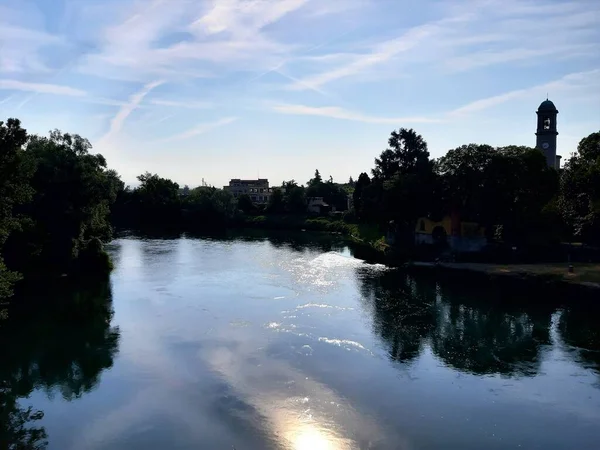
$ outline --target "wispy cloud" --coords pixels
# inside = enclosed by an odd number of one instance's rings
[[[11,99],[12,101],[13,95],[10,95],[4,98],[5,99],[0,100],[0,105],[1,105],[10,101]]]
[[[312,125],[333,120],[350,121],[353,132],[380,123],[383,127],[414,123],[438,140],[469,141],[471,133],[493,137],[501,134],[499,127],[486,129],[487,121],[477,119],[478,112],[495,109],[497,121],[517,121],[509,111],[531,111],[548,92],[561,111],[561,136],[582,134],[585,127],[572,125],[598,118],[594,102],[600,95],[600,54],[599,1],[590,0],[483,0],[467,2],[431,0],[396,2],[408,14],[390,15],[391,1],[359,0],[69,0],[60,8],[46,8],[48,0],[0,1],[0,110],[18,114],[34,122],[31,126],[47,128],[46,122],[62,116],[66,125],[93,138],[105,135],[102,151],[114,159],[116,169],[126,172],[147,156],[140,149],[149,147],[141,136],[153,136],[153,143],[173,139],[181,150],[194,146],[194,137],[237,120],[248,120],[248,127],[241,127],[239,139],[260,139],[260,146],[278,145],[286,130],[273,129],[269,119],[274,114],[286,115],[286,122],[313,115]],[[190,169],[174,159],[168,169],[178,176]],[[241,157],[217,170],[240,170],[245,158]],[[158,147],[147,165],[169,159]],[[235,144],[225,138],[214,145],[225,150]],[[199,154],[193,156],[212,168],[222,163],[209,163]],[[355,145],[349,132],[344,145]],[[277,102],[264,104],[264,98],[275,98]],[[468,125],[477,120],[479,131]],[[524,120],[510,127],[527,126]],[[265,166],[278,164],[272,158]]]
[[[114,106],[118,106],[120,107],[124,106],[128,104],[127,100],[118,100],[109,98],[99,97],[86,97],[85,101],[102,105]]]
[[[359,10],[369,6],[369,0],[345,0],[343,1],[338,1],[318,2],[314,9],[308,13],[310,16],[317,17],[324,16],[346,12],[353,10]]]
[[[399,76],[404,76],[408,73],[414,74],[419,70],[440,71],[453,73],[477,70],[487,67],[513,63],[537,64],[560,59],[583,59],[594,60],[600,51],[600,31],[597,26],[597,18],[600,13],[600,3],[585,1],[564,2],[560,4],[544,0],[531,1],[499,0],[488,0],[465,4],[448,2],[444,8],[436,8],[445,16],[441,19],[414,26],[398,37],[382,40],[370,36],[367,42],[354,42],[352,46],[339,47],[333,52],[322,51],[318,54],[301,57],[296,68],[301,74],[293,74],[302,81],[293,83],[285,89],[300,90],[318,87],[344,79],[363,80],[358,76],[370,73],[395,73]],[[376,80],[377,76],[367,76],[367,79]],[[552,29],[552,39],[547,33]]]
[[[459,72],[463,72],[483,67],[521,61],[529,62],[533,59],[551,55],[554,60],[563,59],[570,59],[587,55],[592,56],[597,55],[599,50],[598,45],[594,44],[583,45],[579,44],[573,44],[571,45],[555,45],[538,48],[512,48],[504,50],[492,51],[482,51],[449,59],[444,62],[445,66],[452,71]]]
[[[0,79],[0,90],[14,90],[39,93],[42,94],[49,94],[82,97],[87,95],[85,91],[66,86],[53,84],[37,83],[26,82],[10,79]]]
[[[174,115],[172,114],[161,117],[153,122],[152,123],[151,121],[152,125],[156,125],[160,123],[164,122],[174,117]]]
[[[204,123],[198,125],[182,133],[175,135],[163,140],[163,142],[167,142],[171,141],[188,139],[195,136],[200,135],[214,129],[234,122],[239,119],[236,117],[227,117],[212,122]]]
[[[528,88],[515,90],[475,101],[458,108],[450,112],[448,116],[461,116],[485,110],[513,100],[529,96],[543,96],[550,92],[554,94],[568,90],[573,90],[579,88],[583,88],[583,92],[587,92],[595,87],[600,90],[600,68],[595,70],[573,73],[552,81]]]
[[[255,34],[264,27],[277,21],[288,14],[307,4],[309,0],[223,0],[215,1],[213,7],[201,18],[194,22],[193,27],[209,34],[219,33],[225,31],[241,36],[248,37]]]
[[[179,80],[213,75],[211,68],[220,72],[223,68],[243,70],[259,70],[272,64],[289,50],[290,46],[269,38],[262,28],[277,22],[311,1],[309,0],[221,0],[210,2],[191,2],[187,0],[155,0],[148,5],[144,2],[130,12],[130,16],[102,32],[99,51],[86,58],[80,69],[86,73],[114,78],[135,79],[151,79],[158,76],[170,80]],[[172,38],[175,30],[186,34],[185,38]]]
[[[59,47],[67,45],[65,41],[59,37],[33,29],[16,26],[10,23],[10,18],[0,17],[0,73],[16,73],[41,73],[50,72],[49,68],[43,60],[41,56],[42,52],[50,47]],[[7,20],[4,24],[2,19]]]
[[[338,107],[333,106],[315,107],[297,104],[276,104],[271,107],[272,110],[283,114],[304,115],[309,115],[325,117],[376,124],[394,124],[396,125],[406,123],[433,123],[440,122],[440,119],[436,119],[423,117],[404,117],[400,118],[371,116],[356,112],[351,111]]]
[[[376,45],[371,52],[367,53],[354,55],[349,63],[343,65],[328,71],[304,78],[304,79],[290,86],[290,89],[297,90],[304,90],[307,86],[318,87],[339,79],[355,75],[371,67],[384,63],[400,53],[412,49],[424,39],[431,37],[440,29],[434,24],[428,24],[411,29],[399,38],[386,41]]]
[[[210,102],[185,101],[176,101],[161,99],[152,99],[149,103],[160,106],[172,107],[177,108],[200,109],[204,109],[209,108],[213,106]]]
[[[113,136],[121,130],[126,120],[133,111],[138,108],[138,107],[145,97],[154,89],[164,83],[161,79],[147,84],[138,92],[130,96],[128,103],[124,104],[110,122],[109,130],[101,140],[104,141]]]

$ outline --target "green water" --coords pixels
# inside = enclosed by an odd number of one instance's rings
[[[295,237],[281,236],[214,239],[184,237],[156,239],[124,237],[109,245],[116,266],[109,282],[88,282],[82,286],[42,287],[14,300],[21,305],[0,329],[0,448],[97,449],[281,449],[304,450],[343,449],[600,449],[600,310],[565,294],[559,299],[550,294],[450,279],[438,280],[431,274],[417,277],[363,262],[341,241],[301,234]]]

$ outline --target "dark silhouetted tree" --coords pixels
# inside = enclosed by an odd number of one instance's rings
[[[569,238],[585,242],[594,243],[600,242],[600,131],[588,136],[580,141],[577,152],[567,161],[561,174],[560,187],[559,209],[568,229]]]
[[[284,195],[281,188],[273,188],[272,191],[267,208],[267,212],[272,213],[280,213],[284,211],[285,206],[284,199]]]
[[[245,194],[243,194],[238,197],[237,201],[237,205],[238,209],[242,210],[245,214],[248,214],[256,210],[256,208],[251,199],[249,195]]]
[[[284,192],[284,201],[285,207],[288,212],[297,213],[302,213],[306,212],[306,197],[305,188],[297,184],[295,180],[288,181],[283,181],[282,188]]]
[[[27,225],[11,235],[6,243],[5,259],[9,266],[25,274],[36,273],[55,274],[83,270],[82,265],[77,263],[79,257],[85,254],[87,259],[92,260],[91,254],[100,250],[99,258],[108,261],[97,243],[112,240],[112,230],[109,220],[110,207],[123,185],[115,171],[108,170],[103,155],[89,153],[92,145],[84,138],[54,130],[48,137],[30,136],[24,155],[36,167],[29,183],[34,192],[31,202],[19,207],[18,211],[29,218]],[[92,247],[87,246],[94,240]]]
[[[29,180],[33,173],[33,165],[25,157],[23,148],[27,140],[27,131],[22,128],[19,119],[8,119],[6,124],[0,120],[0,299],[8,297],[12,294],[12,285],[20,278],[18,273],[8,270],[2,258],[4,244],[11,233],[22,225],[22,220],[15,213],[15,207],[29,201],[33,192],[29,184]]]

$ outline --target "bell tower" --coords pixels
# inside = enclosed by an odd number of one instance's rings
[[[552,101],[547,99],[541,103],[536,113],[537,115],[536,148],[540,149],[546,157],[548,166],[558,169],[557,164],[557,157],[556,153],[557,147],[557,117],[558,111]]]

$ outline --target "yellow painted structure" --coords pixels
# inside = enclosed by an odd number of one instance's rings
[[[462,237],[485,237],[485,228],[474,222],[459,222],[460,229],[460,233],[453,233],[452,218],[451,216],[447,215],[440,221],[434,221],[424,217],[418,220],[416,226],[415,233],[420,234],[433,235],[433,230],[439,227],[443,228],[447,236],[458,235]]]
[[[431,235],[436,227],[440,226],[446,231],[446,235],[451,235],[451,216],[445,216],[442,221],[438,222],[431,220],[427,218],[420,218],[417,223],[415,231],[416,233],[425,234]]]

